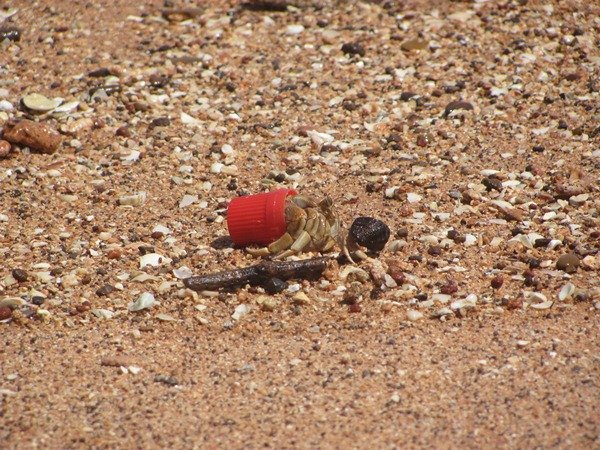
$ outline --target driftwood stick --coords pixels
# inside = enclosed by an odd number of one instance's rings
[[[294,279],[311,279],[318,278],[326,267],[329,257],[319,257],[306,260],[294,261],[265,261],[255,265],[240,269],[237,269],[204,275],[191,277],[184,280],[185,286],[195,291],[212,290],[239,286],[247,284],[255,285],[259,285],[271,278],[278,278],[283,280]]]

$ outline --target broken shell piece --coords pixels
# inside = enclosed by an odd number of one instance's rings
[[[237,321],[250,312],[250,307],[245,304],[241,304],[235,307],[234,313],[231,316],[233,320]]]
[[[159,266],[166,263],[170,263],[172,260],[162,255],[155,253],[150,253],[143,255],[140,259],[140,270],[146,266],[158,267]]]
[[[419,311],[413,310],[409,310],[407,313],[407,318],[411,321],[416,321],[424,317],[423,313],[422,313]]]
[[[128,309],[133,312],[138,311],[152,307],[155,303],[154,295],[149,292],[143,292],[140,296],[136,301],[132,302],[128,305]]]
[[[158,224],[152,229],[152,233],[160,233],[164,235],[166,235],[171,234],[171,230],[167,227],[160,224]]]
[[[332,135],[325,133],[318,132],[314,130],[309,130],[311,131],[307,131],[307,135],[316,145],[320,147],[326,144],[328,144],[332,143],[335,139]]]
[[[119,205],[135,206],[139,206],[143,204],[146,200],[147,194],[143,191],[142,191],[132,195],[127,195],[119,197],[118,201]]]
[[[91,312],[93,315],[99,318],[106,319],[110,319],[114,316],[115,312],[105,309],[92,309]]]
[[[185,266],[181,266],[180,268],[176,269],[173,270],[173,273],[177,279],[185,279],[191,277],[193,274],[192,270],[189,267]]]
[[[415,203],[419,202],[422,198],[423,197],[418,194],[414,193],[407,193],[407,199],[409,203]]]

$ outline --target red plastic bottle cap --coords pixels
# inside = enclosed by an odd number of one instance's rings
[[[280,189],[271,192],[235,198],[230,202],[227,213],[227,223],[230,236],[233,242],[237,245],[259,244],[266,245],[274,241],[283,235],[287,228],[285,217],[285,201],[288,196],[298,194],[294,189]]]

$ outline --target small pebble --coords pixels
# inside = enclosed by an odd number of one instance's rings
[[[556,267],[558,270],[562,270],[568,273],[572,273],[576,272],[580,264],[580,260],[578,256],[573,253],[568,253],[563,255],[558,259],[556,263]]]
[[[12,274],[13,278],[19,282],[26,282],[28,279],[28,275],[26,271],[18,268],[16,268],[12,270]]]
[[[2,306],[4,307],[0,307],[0,320],[4,320],[9,319],[12,315],[12,309],[6,306]]]
[[[444,112],[444,116],[448,116],[449,114],[455,110],[472,110],[474,109],[472,104],[468,102],[464,101],[454,101],[449,103],[446,107]]]
[[[272,295],[281,292],[287,288],[288,284],[280,279],[278,278],[270,278],[263,284],[263,288],[264,288],[266,292]]]
[[[0,159],[3,159],[7,157],[10,153],[11,149],[11,145],[8,141],[4,140],[0,140]]]
[[[491,285],[493,289],[500,289],[502,286],[504,281],[502,276],[500,275],[496,275],[491,281]]]
[[[351,55],[358,55],[362,57],[364,57],[366,53],[364,47],[359,43],[356,42],[352,43],[347,43],[343,44],[341,49],[343,53]]]
[[[96,291],[96,295],[100,296],[100,297],[104,296],[108,296],[108,295],[116,290],[117,289],[113,286],[109,284],[105,284]]]
[[[30,120],[24,119],[22,120],[10,120],[4,125],[3,136],[6,140],[14,144],[18,144],[29,147],[42,153],[51,154],[55,152],[62,141],[61,134],[49,126],[43,123],[34,122]]]

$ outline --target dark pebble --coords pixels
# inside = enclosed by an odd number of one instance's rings
[[[7,39],[13,41],[20,41],[21,35],[21,30],[15,27],[1,27],[0,30],[0,42],[5,40]]]
[[[286,12],[287,8],[290,3],[286,1],[282,0],[254,0],[242,3],[242,8],[253,11],[279,12]]]
[[[566,75],[565,78],[568,81],[576,81],[580,79],[581,78],[581,74],[576,72],[575,73],[571,73]]]
[[[563,254],[557,261],[556,264],[556,269],[562,270],[568,273],[572,273],[576,272],[579,266],[580,262],[579,257],[573,253]]]
[[[359,105],[354,102],[350,100],[344,100],[342,104],[342,106],[345,110],[350,111],[354,111],[358,109],[359,107]]]
[[[535,240],[534,245],[533,243],[534,248],[543,248],[547,247],[551,240],[552,239],[546,238],[540,238]]]
[[[454,241],[460,236],[460,234],[457,230],[453,229],[449,229],[451,230],[448,230],[447,235],[448,238]]]
[[[376,252],[381,251],[385,246],[390,236],[390,229],[385,223],[380,220],[369,217],[358,217],[353,223],[350,229],[350,236],[355,242],[371,251]]]
[[[362,310],[362,308],[360,304],[356,303],[352,304],[350,304],[348,308],[350,313],[360,313]]]
[[[558,123],[557,129],[568,129],[568,125],[566,121],[562,119],[560,119]]]
[[[170,119],[167,117],[158,117],[160,118],[153,119],[150,124],[149,126],[150,128],[161,127],[169,126],[170,124]]]
[[[159,375],[154,376],[154,382],[158,382],[172,386],[175,386],[180,384],[178,380],[176,378],[164,375]]]
[[[539,268],[541,263],[541,261],[540,260],[535,258],[531,258],[528,262],[530,268],[532,269]]]
[[[537,279],[533,276],[525,276],[524,282],[525,286],[529,287],[533,287],[537,286]]]
[[[358,55],[362,57],[366,56],[365,55],[365,50],[363,46],[359,43],[355,42],[353,43],[347,43],[343,44],[341,49],[343,53],[351,55]]]
[[[414,97],[417,97],[418,94],[408,91],[406,91],[401,93],[400,98],[403,101],[407,101]]]
[[[115,291],[117,289],[111,285],[107,284],[103,286],[96,291],[96,295],[101,296],[106,296]]]
[[[419,254],[415,254],[417,255],[413,255],[409,256],[408,260],[410,261],[414,261],[421,262],[423,260],[423,256]]]
[[[281,292],[287,288],[288,284],[284,281],[278,278],[270,278],[263,284],[263,288],[264,288],[266,292],[272,295]]]
[[[482,180],[482,184],[485,186],[487,191],[496,190],[496,191],[501,192],[503,187],[502,186],[502,182],[498,179],[494,177],[487,177]]]
[[[498,289],[502,287],[504,281],[502,276],[500,275],[496,275],[491,281],[491,287],[494,289]]]
[[[111,73],[110,69],[106,68],[100,68],[92,71],[88,73],[88,76],[93,78],[106,77],[110,75],[111,75]]]
[[[437,256],[441,255],[442,251],[442,248],[439,246],[435,245],[428,247],[428,253],[433,256]]]
[[[126,126],[121,126],[115,131],[116,136],[129,138],[131,137],[131,133],[130,129]]]
[[[545,147],[541,145],[535,145],[537,146],[533,146],[532,151],[538,153],[543,153],[545,149]]]
[[[157,88],[161,88],[168,84],[169,80],[168,76],[157,74],[152,74],[149,79],[149,86]]]
[[[396,237],[401,238],[406,238],[408,235],[408,229],[404,227],[400,228],[399,228],[396,233]]]
[[[446,107],[444,112],[444,116],[445,116],[449,115],[452,111],[461,109],[464,110],[472,110],[474,109],[472,104],[468,102],[464,101],[454,101],[449,103]]]
[[[13,278],[19,282],[26,282],[28,278],[28,275],[26,271],[18,268],[12,270],[12,274]]]
[[[34,296],[31,301],[34,305],[39,306],[40,306],[44,303],[45,299],[44,297],[38,296]]]
[[[450,295],[456,293],[458,290],[458,286],[456,282],[452,281],[448,281],[446,284],[441,287],[440,292],[443,294]]]

